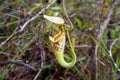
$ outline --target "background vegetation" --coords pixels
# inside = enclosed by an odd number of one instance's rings
[[[50,42],[48,39],[49,35],[55,34],[56,30],[53,24],[43,19],[43,14],[62,17],[65,21],[66,24],[70,24],[70,23],[64,12],[63,7],[63,1],[61,0],[54,1],[50,0],[0,0],[0,80],[119,80],[120,78],[120,68],[119,70],[120,64],[120,0],[65,0],[65,4],[66,12],[70,19],[74,27],[70,33],[71,36],[75,37],[75,50],[77,57],[77,62],[74,67],[70,68],[63,68],[59,65],[54,56],[51,47]],[[69,46],[68,41],[65,50],[66,56],[70,55]],[[33,20],[30,18],[34,18]]]

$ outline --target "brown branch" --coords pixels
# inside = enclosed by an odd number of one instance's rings
[[[9,61],[1,62],[0,61],[0,65],[1,65],[14,64],[23,66],[28,68],[34,71],[36,71],[38,70],[33,67],[27,64],[23,63],[23,61],[19,60],[7,60]]]

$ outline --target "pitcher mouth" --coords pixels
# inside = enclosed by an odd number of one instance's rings
[[[62,25],[58,27],[60,31],[59,33],[53,36],[49,36],[49,40],[51,41],[52,46],[55,51],[64,51],[65,41],[65,31],[63,27],[63,25]]]

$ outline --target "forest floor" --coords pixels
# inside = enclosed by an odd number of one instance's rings
[[[120,0],[0,0],[0,80],[120,80]],[[58,33],[58,29],[55,27],[56,25],[47,20],[43,18],[43,15],[55,16],[63,18],[66,24],[73,25],[73,29],[69,31],[70,37],[73,37],[75,40],[75,44],[74,48],[76,56],[77,56],[77,60],[74,66],[70,68],[63,68],[57,61],[54,54],[53,48],[48,37],[54,34]],[[65,60],[68,61],[72,60],[69,40],[66,36],[65,50],[64,48]]]

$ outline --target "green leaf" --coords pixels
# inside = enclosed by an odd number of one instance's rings
[[[55,6],[50,9],[57,10],[61,10],[63,9],[59,6]]]
[[[120,36],[119,34],[118,34],[120,30],[120,26],[116,26],[115,29],[111,30],[111,33],[110,34],[112,38],[116,38]]]
[[[120,14],[120,7],[117,7],[115,11],[117,13],[115,14]]]
[[[82,56],[80,57],[79,57],[77,61],[79,61],[79,62],[87,59],[87,56]]]
[[[37,9],[41,8],[41,4],[39,3],[37,4],[36,5],[36,6],[32,8],[31,7],[31,12]]]
[[[64,20],[63,19],[59,17],[51,16],[44,15],[43,17],[48,20],[56,24],[64,24]]]
[[[119,67],[120,65],[120,57],[118,56],[116,60],[116,63]]]
[[[82,26],[82,23],[80,19],[76,18],[76,21],[78,25],[78,28],[80,29],[84,28]]]

